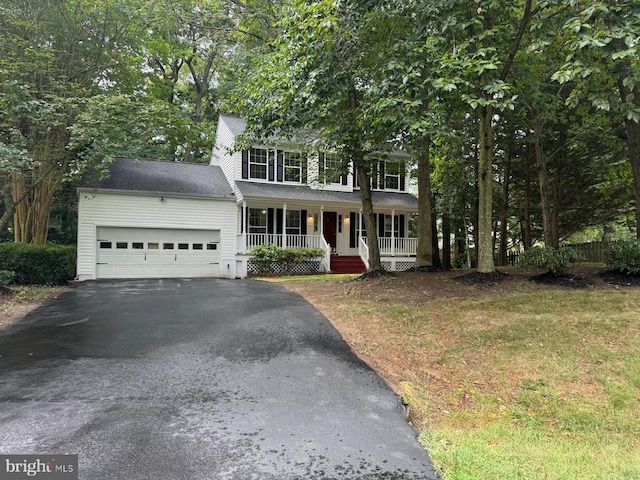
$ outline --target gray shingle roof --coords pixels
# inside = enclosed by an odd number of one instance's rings
[[[234,135],[239,135],[245,130],[246,126],[246,122],[242,119],[237,117],[226,115],[220,115],[219,120],[222,120],[229,128]]]
[[[342,192],[313,189],[307,186],[302,186],[262,183],[242,181],[235,181],[244,198],[248,198],[290,201],[300,200],[299,201],[323,203],[336,203],[357,205],[361,204],[360,192]],[[375,207],[403,208],[417,210],[417,199],[408,193],[386,192],[374,191],[372,195],[372,200]]]
[[[117,159],[110,167],[110,176],[101,180],[95,181],[87,178],[83,179],[82,187],[143,192],[170,193],[220,198],[228,198],[233,199],[232,189],[219,166],[213,166],[205,164],[195,164],[152,160],[138,161],[130,159]]]

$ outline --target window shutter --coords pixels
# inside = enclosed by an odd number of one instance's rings
[[[277,151],[277,166],[276,164],[277,172],[277,181],[279,182],[283,182],[284,170],[283,159],[283,155],[282,151]]]
[[[357,186],[357,173],[355,165],[354,164],[353,169],[352,184],[353,188],[356,188]]]
[[[399,229],[399,236],[402,238],[406,237],[405,236],[405,226],[406,216],[401,214],[400,216],[399,214],[399,224],[400,222]]]
[[[249,164],[248,166],[249,160],[249,151],[247,150],[243,150],[242,153],[242,170],[241,175],[243,179],[248,179],[249,175]]]
[[[347,174],[342,174],[340,177],[341,184],[346,186],[348,183],[348,178]]]
[[[301,158],[301,183],[306,184],[307,182],[307,159],[304,155]]]
[[[274,209],[272,208],[268,208],[267,213],[267,233],[269,234],[273,234],[274,232]]]
[[[356,248],[357,246],[357,240],[356,236],[357,228],[356,222],[357,224],[357,216],[356,212],[350,212],[350,248]]]
[[[275,169],[274,162],[274,158],[270,151],[268,157],[268,180],[270,181],[274,181],[274,167]]]
[[[283,209],[279,208],[276,211],[276,233],[278,234],[282,234],[283,232],[282,226],[283,220]]]
[[[377,189],[378,187],[378,163],[376,163],[372,165],[371,172],[371,181],[372,189]]]
[[[379,163],[379,173],[380,171],[379,178],[380,176],[379,184],[379,188],[381,189],[385,189],[385,162],[386,161],[382,160]]]
[[[378,215],[378,236],[380,237],[384,237],[384,219],[385,215],[381,213],[381,214]]]
[[[406,173],[406,167],[403,163],[400,167],[400,191],[405,191],[406,189],[405,181],[407,180],[405,179]]]
[[[319,183],[327,183],[327,177],[325,155],[323,152],[319,152],[318,155],[318,174],[317,179]]]
[[[301,220],[300,218],[301,225],[300,223],[301,229],[301,234],[306,236],[307,232],[307,210],[301,210]]]

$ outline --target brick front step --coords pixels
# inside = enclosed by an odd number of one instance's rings
[[[332,273],[362,273],[366,272],[366,267],[359,256],[332,256],[330,268]]]

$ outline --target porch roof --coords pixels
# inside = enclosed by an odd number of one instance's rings
[[[277,200],[290,201],[310,202],[316,204],[341,204],[361,207],[360,191],[350,192],[332,191],[323,189],[313,189],[307,186],[288,185],[252,182],[236,181],[236,185],[245,199]],[[372,196],[373,207],[403,208],[409,210],[417,210],[417,200],[413,195],[406,193],[373,191]]]

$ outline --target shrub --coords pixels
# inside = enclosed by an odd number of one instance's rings
[[[7,270],[0,270],[0,287],[10,285],[14,280],[15,276],[15,272]]]
[[[288,271],[291,265],[301,262],[313,260],[323,255],[323,250],[319,248],[291,248],[283,249],[274,244],[255,246],[251,251],[252,261],[259,268],[261,272],[267,272],[275,264],[283,264]]]
[[[607,253],[606,262],[608,266],[623,273],[630,274],[640,274],[640,240],[630,240],[632,241],[621,242],[610,245]]]
[[[15,284],[44,284],[48,285],[61,284],[75,277],[76,265],[76,247],[59,245],[33,245],[21,243],[2,243],[0,247],[0,264],[3,269],[15,272]]]
[[[578,250],[568,247],[562,247],[557,249],[544,247],[532,247],[520,255],[517,262],[521,266],[531,266],[545,269],[551,274],[555,276],[560,276],[565,275],[568,271],[569,267],[579,260],[583,259],[583,255]]]

